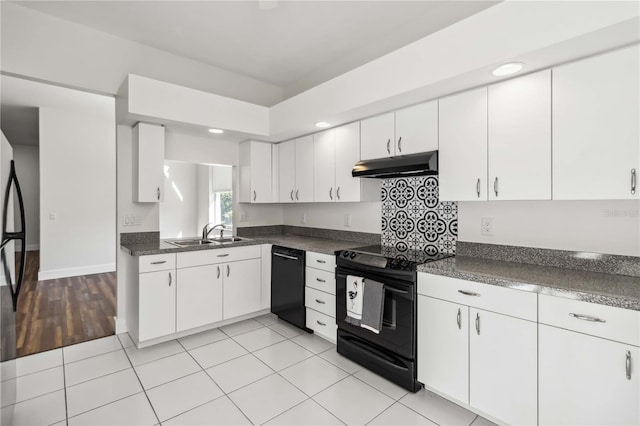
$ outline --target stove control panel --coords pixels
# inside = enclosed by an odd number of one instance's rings
[[[346,250],[341,253],[342,257],[351,262],[364,265],[380,268],[386,268],[387,264],[387,259],[383,257],[370,254],[353,251]]]

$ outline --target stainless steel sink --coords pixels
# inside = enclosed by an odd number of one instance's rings
[[[168,241],[168,242],[179,247],[187,247],[203,245],[211,244],[214,242],[210,240],[194,239],[184,239],[186,240],[182,240]]]
[[[225,237],[221,238],[217,237],[219,238],[211,238],[208,240],[217,243],[229,243],[241,241],[246,241],[247,239],[246,238],[236,237]]]

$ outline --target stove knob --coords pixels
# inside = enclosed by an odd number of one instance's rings
[[[343,257],[346,258],[348,258],[350,254],[350,252],[348,251],[344,251],[343,253]]]
[[[355,252],[351,252],[350,255],[350,259],[354,259],[356,257],[357,253]]]

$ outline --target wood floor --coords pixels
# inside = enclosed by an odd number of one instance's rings
[[[116,311],[116,272],[42,281],[37,281],[39,262],[39,251],[28,251],[27,256],[25,278],[19,298],[16,319],[17,356],[23,356],[115,334],[114,318]],[[19,265],[19,253],[16,253],[16,265]]]

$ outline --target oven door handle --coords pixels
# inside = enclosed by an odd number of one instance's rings
[[[405,290],[401,290],[391,287],[387,286],[384,286],[384,288],[387,292],[388,291],[398,294],[404,295],[408,295],[409,293],[409,291]]]

